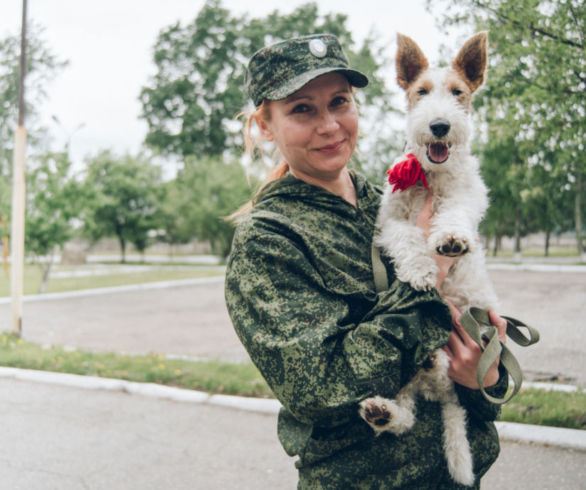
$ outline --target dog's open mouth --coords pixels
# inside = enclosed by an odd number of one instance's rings
[[[444,142],[434,142],[427,145],[427,156],[430,161],[435,164],[439,164],[444,163],[448,159],[449,155],[449,151],[451,144]]]

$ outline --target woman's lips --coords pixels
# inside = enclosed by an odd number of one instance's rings
[[[337,142],[317,148],[317,151],[324,153],[330,153],[338,151],[342,146],[344,142],[344,140],[342,140]]]

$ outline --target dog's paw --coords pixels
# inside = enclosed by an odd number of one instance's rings
[[[401,407],[393,400],[389,400],[378,396],[361,401],[359,411],[360,415],[371,427],[378,436],[383,432],[388,431],[398,435],[408,430],[413,426],[414,420],[413,413],[409,410]]]
[[[454,234],[446,234],[442,236],[430,237],[430,239],[432,248],[437,254],[452,257],[458,257],[466,254],[470,251],[471,241],[465,237]]]
[[[428,291],[435,287],[437,279],[437,273],[435,268],[417,268],[412,264],[410,266],[397,269],[397,276],[400,281],[410,284],[415,289],[419,291]]]
[[[437,355],[435,351],[434,350],[424,362],[422,366],[423,369],[428,372],[435,368],[437,364]]]
[[[392,420],[392,415],[387,405],[387,401],[379,397],[375,397],[364,400],[360,403],[360,407],[359,411],[360,415],[373,429],[377,434],[385,430]]]

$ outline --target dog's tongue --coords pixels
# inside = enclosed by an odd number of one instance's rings
[[[449,154],[449,150],[447,144],[443,143],[431,143],[428,147],[428,156],[430,160],[434,163],[441,163],[445,162],[448,158]]]

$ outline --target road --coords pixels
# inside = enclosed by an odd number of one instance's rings
[[[231,408],[176,402],[110,391],[96,391],[4,379],[0,379],[0,412],[2,416],[2,443],[0,447],[0,488],[11,490],[295,490],[296,474],[292,459],[285,454],[276,437],[276,416],[242,411]],[[581,490],[586,480],[586,453],[528,444],[503,443],[500,457],[483,481],[483,490],[502,489],[527,490]]]

